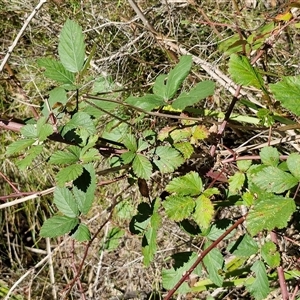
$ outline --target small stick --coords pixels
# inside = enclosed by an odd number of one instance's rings
[[[32,12],[25,21],[21,29],[10,47],[9,47],[7,52],[0,66],[0,71],[1,73],[10,56],[17,44],[22,35],[26,29],[30,22],[36,14],[43,4],[47,2],[47,0],[40,0],[39,4],[36,6]]]

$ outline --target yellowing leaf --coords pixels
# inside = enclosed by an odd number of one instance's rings
[[[275,18],[276,21],[287,21],[291,20],[291,19],[293,16],[291,12],[289,11],[286,12],[282,14],[278,14]]]
[[[214,208],[212,203],[211,200],[203,195],[200,195],[196,201],[196,206],[195,211],[193,215],[194,219],[201,229],[205,229],[208,228],[213,218],[214,212]]]

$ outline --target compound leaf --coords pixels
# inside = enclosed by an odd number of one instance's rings
[[[150,162],[145,156],[141,154],[137,154],[134,158],[132,165],[134,173],[138,176],[137,177],[144,179],[150,179],[150,178],[152,174],[152,166]]]
[[[76,240],[80,242],[83,242],[91,240],[91,235],[89,230],[87,226],[88,225],[83,224],[79,224],[78,228],[77,229],[71,236]]]

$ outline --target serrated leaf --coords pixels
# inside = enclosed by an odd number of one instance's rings
[[[266,298],[269,295],[270,291],[267,274],[266,271],[264,264],[260,261],[259,260],[255,262],[251,268],[252,271],[255,272],[256,277],[254,282],[250,285],[246,285],[246,289],[253,295],[256,300],[262,300]]]
[[[229,191],[233,193],[235,193],[241,190],[244,184],[245,180],[245,174],[240,172],[236,172],[234,175],[230,176],[228,180],[229,184]]]
[[[152,216],[150,218],[149,227],[147,231],[145,232],[142,251],[144,257],[143,261],[146,267],[150,265],[150,264],[153,259],[157,249],[157,232],[161,224],[161,217],[158,211],[161,203],[159,198],[156,198],[154,204]]]
[[[176,193],[179,195],[187,195],[194,196],[198,195],[202,192],[203,188],[202,180],[201,179],[198,173],[194,172],[191,172],[183,176],[172,179],[172,180],[166,187],[166,191],[167,191],[171,193]]]
[[[150,178],[152,174],[152,167],[151,163],[145,156],[141,154],[137,154],[134,159],[132,165],[133,170],[136,176],[143,179],[150,179]]]
[[[87,113],[83,112],[79,112],[74,114],[71,120],[63,127],[62,134],[63,136],[68,132],[71,130],[76,129],[76,130],[79,134],[82,129],[84,134],[85,131],[88,136],[96,134],[96,128],[93,121],[90,116]]]
[[[200,195],[196,200],[196,206],[195,211],[193,214],[193,218],[197,224],[198,224],[201,229],[205,229],[209,227],[214,215],[214,207],[210,199],[204,196],[205,195]]]
[[[83,172],[83,168],[82,165],[78,164],[73,164],[71,165],[66,167],[62,169],[57,173],[56,177],[57,183],[61,186],[67,182],[72,181],[79,177],[82,173]]]
[[[58,51],[61,62],[66,69],[73,73],[78,72],[82,69],[84,63],[85,53],[85,48],[84,37],[81,26],[80,26],[75,22],[68,19],[65,23],[60,33]]]
[[[57,187],[56,188],[54,192],[54,202],[58,209],[65,215],[71,218],[77,217],[79,214],[79,212],[77,204],[71,192],[68,188],[62,187],[63,188]]]
[[[50,158],[49,161],[50,164],[71,164],[75,163],[80,159],[73,153],[63,151],[57,150],[59,151],[54,152]]]
[[[169,99],[173,98],[175,94],[181,85],[184,79],[186,78],[190,71],[192,66],[192,56],[188,55],[186,55],[181,57],[179,62],[169,73],[167,79],[165,96],[168,100]]]
[[[123,143],[127,149],[133,152],[136,152],[137,150],[137,140],[134,135],[130,134],[126,134],[126,136],[125,134],[122,140]]]
[[[237,163],[237,166],[240,171],[245,172],[249,169],[252,164],[252,160],[239,160],[235,163]]]
[[[219,271],[222,270],[224,264],[224,260],[222,255],[219,250],[220,249],[214,248],[203,258],[203,262],[208,272],[210,280],[215,284],[218,286],[222,286],[223,282],[223,278],[219,275]],[[207,243],[205,248],[206,248],[210,245],[208,244]]]
[[[300,155],[297,153],[293,153],[291,154],[290,154],[286,161],[288,168],[293,175],[300,181],[300,167],[299,169],[300,163]]]
[[[269,146],[261,149],[260,154],[261,159],[263,164],[270,166],[276,167],[278,165],[279,161],[280,155],[277,149],[273,147],[269,147]]]
[[[87,214],[92,206],[93,201],[95,197],[96,185],[96,178],[95,169],[93,165],[94,164],[86,164],[88,165],[84,165],[84,170],[82,174],[73,182],[74,186],[72,190],[79,209],[82,214]]]
[[[165,173],[172,172],[181,165],[184,161],[183,157],[182,157],[178,151],[173,148],[166,146],[160,146],[156,148],[156,150],[155,154],[159,156],[159,158],[157,159],[152,160],[162,173]]]
[[[209,228],[206,232],[204,230],[202,234],[208,238],[208,239],[213,241],[220,237],[232,224],[232,221],[228,219],[223,219],[219,220]],[[230,234],[224,239],[228,239],[233,236],[234,236],[235,232],[235,230],[233,230],[231,234]]]
[[[258,250],[259,250],[258,246],[256,242],[250,235],[246,234],[243,236],[238,238],[238,239],[231,249],[230,252],[235,255],[237,256],[244,257],[249,257],[252,255],[257,254]]]
[[[280,259],[281,261],[280,255],[275,244],[273,242],[269,241],[264,244],[261,249],[261,253],[262,257],[268,265],[272,268],[278,267],[280,264]]]
[[[36,128],[37,130],[37,136],[38,138],[41,142],[47,139],[47,137],[51,135],[54,131],[53,132],[53,127],[49,124],[46,123],[46,118],[42,117],[37,122]]]
[[[131,105],[142,109],[146,111],[150,111],[157,107],[158,107],[162,106],[166,104],[162,98],[154,94],[147,94],[141,97],[137,97],[131,96],[127,98],[125,102]]]
[[[34,145],[36,146],[32,146],[27,152],[26,155],[23,159],[18,161],[16,164],[20,169],[21,170],[25,170],[32,162],[38,155],[42,153],[44,146],[42,145]]]
[[[40,67],[44,67],[45,69],[44,75],[50,79],[54,80],[60,83],[69,84],[73,85],[75,78],[74,74],[67,70],[65,68],[62,63],[50,58],[42,58],[37,60],[38,64]]]
[[[28,124],[24,126],[20,129],[21,134],[25,137],[29,139],[33,138],[37,138],[37,129],[36,124]]]
[[[12,143],[7,147],[6,151],[6,155],[12,155],[12,154],[20,152],[32,145],[35,141],[35,139],[23,139],[16,141]]]
[[[275,84],[270,84],[269,86],[271,91],[274,95],[275,99],[281,102],[282,106],[289,110],[298,116],[300,116],[300,77],[299,75],[297,76],[284,76],[281,81]]]
[[[262,76],[258,73],[256,69],[251,65],[247,57],[238,55],[233,53],[230,57],[229,66],[228,72],[232,78],[237,84],[247,86],[253,86],[260,89],[264,89],[264,85]]]
[[[124,164],[128,164],[132,162],[136,155],[136,153],[135,152],[127,151],[129,152],[122,153],[121,156],[122,159]]]
[[[166,198],[166,199],[163,203],[163,208],[164,206],[167,216],[172,220],[177,221],[181,221],[189,217],[193,211],[195,206],[195,202],[193,198],[186,196],[170,196]]]
[[[47,237],[51,238],[61,236],[65,234],[70,232],[79,222],[78,218],[70,218],[66,216],[54,216],[45,221],[41,228],[40,235],[42,237]]]
[[[49,92],[49,97],[48,102],[50,110],[54,113],[57,113],[59,110],[59,108],[55,108],[58,104],[61,105],[61,108],[65,106],[66,105],[68,100],[66,90],[61,87],[56,87]],[[45,102],[43,105],[42,114],[47,117],[48,117],[50,112]]]
[[[191,252],[186,252],[182,253],[175,253],[177,254],[171,256],[177,265],[173,268],[167,269],[163,268],[162,271],[162,284],[165,289],[170,290],[172,289],[181,278],[189,269],[195,262],[198,257],[197,253]],[[188,286],[188,282],[184,282],[178,289],[178,293],[184,294],[190,291],[192,289]],[[194,271],[195,274],[200,275],[201,275],[201,266],[199,265]]]
[[[213,95],[215,87],[215,83],[212,81],[202,81],[204,82],[200,82],[187,93],[188,92],[182,92],[178,98],[171,104],[174,109],[178,109],[182,110],[187,107],[193,105],[211,95]]]
[[[130,220],[134,214],[135,208],[131,203],[131,202],[125,200],[121,202],[120,202],[116,205],[114,210],[114,214],[117,218],[126,220]]]
[[[119,228],[120,227],[113,227],[108,233],[105,240],[103,247],[104,250],[111,251],[115,250],[119,245],[120,241],[120,239],[124,236],[125,232],[124,230]]]
[[[298,184],[298,179],[296,178],[292,175],[279,169],[279,168],[271,166],[265,168],[261,171],[257,173],[255,177],[252,179],[255,184],[260,188],[268,192],[278,193],[282,193],[290,189],[296,185]]]
[[[177,143],[173,144],[174,148],[176,149],[183,155],[184,159],[189,159],[194,152],[194,149],[190,142],[179,142],[181,143]]]
[[[87,163],[96,161],[100,159],[100,155],[98,150],[94,148],[93,148],[91,149],[90,149],[84,153],[84,154],[80,156],[80,160],[84,163]]]
[[[82,242],[89,241],[91,240],[91,236],[88,226],[84,224],[80,224],[76,230],[71,236],[71,237],[77,241]]]
[[[258,199],[254,206],[252,207],[247,216],[247,221],[249,233],[253,236],[263,230],[272,230],[276,228],[280,229],[286,227],[289,220],[291,216],[294,212],[296,208],[295,204],[293,199],[275,195],[273,194],[264,194],[262,199]]]

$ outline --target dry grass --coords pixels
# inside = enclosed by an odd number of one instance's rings
[[[79,1],[75,0],[65,1],[56,0],[47,2],[37,14],[24,33],[9,59],[9,64],[22,84],[31,104],[40,105],[52,84],[44,79],[36,63],[38,57],[57,55],[58,34],[67,17],[78,21],[85,31],[88,53],[95,43],[97,48],[92,64],[91,77],[86,78],[87,83],[94,77],[102,73],[108,73],[132,93],[147,91],[159,73],[167,73],[176,60],[177,55],[165,49],[142,24],[135,15],[127,1],[99,1],[93,0]],[[165,219],[158,237],[158,251],[154,261],[148,269],[142,264],[141,238],[131,234],[128,229],[129,219],[121,219],[115,215],[108,222],[92,245],[85,260],[81,278],[81,284],[75,284],[68,299],[127,299],[116,297],[121,295],[130,296],[130,292],[138,292],[133,299],[160,299],[165,294],[161,285],[161,268],[170,266],[170,255],[180,250],[198,250],[202,240],[193,241],[176,226]],[[0,277],[10,288],[25,274],[24,280],[20,281],[13,292],[22,299],[54,299],[54,293],[61,295],[69,282],[73,279],[85,251],[85,244],[74,243],[69,236],[51,242],[53,264],[51,268],[45,258],[47,254],[46,244],[38,238],[38,232],[45,217],[50,215],[55,209],[47,197],[0,211],[0,273]],[[263,25],[265,21],[273,17],[285,8],[275,1],[256,1],[256,6],[246,5],[249,1],[193,1],[162,1],[139,1],[139,5],[145,10],[145,14],[158,32],[183,45],[190,52],[226,72],[226,68],[228,57],[219,50],[220,41],[225,40],[233,34],[237,25],[248,33]],[[23,24],[25,19],[34,9],[36,1],[0,0],[0,13],[1,21],[0,54],[4,55]],[[21,172],[16,168],[13,161],[4,157],[5,148],[1,147],[2,172],[23,191],[38,191],[54,185],[53,170],[46,169],[42,161],[38,161],[29,171]],[[270,54],[269,71],[277,74],[292,75],[299,74],[298,60],[300,48],[298,31],[289,30],[278,39]],[[143,200],[135,187],[123,192],[128,182],[123,182],[100,188],[97,201],[89,217],[90,226],[94,232],[107,221],[110,212],[105,209],[114,201],[129,201],[134,208]],[[1,115],[24,119],[32,116],[27,104],[22,101],[16,103],[16,89],[5,71],[1,75],[0,102]],[[233,96],[219,84],[213,102],[207,102],[205,106],[212,110],[225,111]],[[113,251],[107,251],[102,248],[103,242],[110,228],[118,226],[126,232],[119,246]],[[241,299],[242,290],[232,289],[220,293],[217,299]],[[5,146],[15,139],[17,135],[1,130],[1,143]],[[190,84],[196,79],[210,77],[199,67],[195,66],[194,73],[190,78]],[[151,194],[156,198],[165,186],[165,178],[160,185],[153,183]],[[11,194],[12,190],[2,178],[0,184],[3,195]],[[207,296],[194,294],[175,299],[201,299]],[[54,277],[52,283],[49,275],[52,267]],[[239,112],[250,112],[241,106]],[[242,299],[250,299],[249,295],[245,293]],[[207,19],[217,24],[208,24]],[[241,9],[236,11],[235,3]],[[114,196],[120,192],[119,198]],[[216,23],[228,24],[222,26]]]

